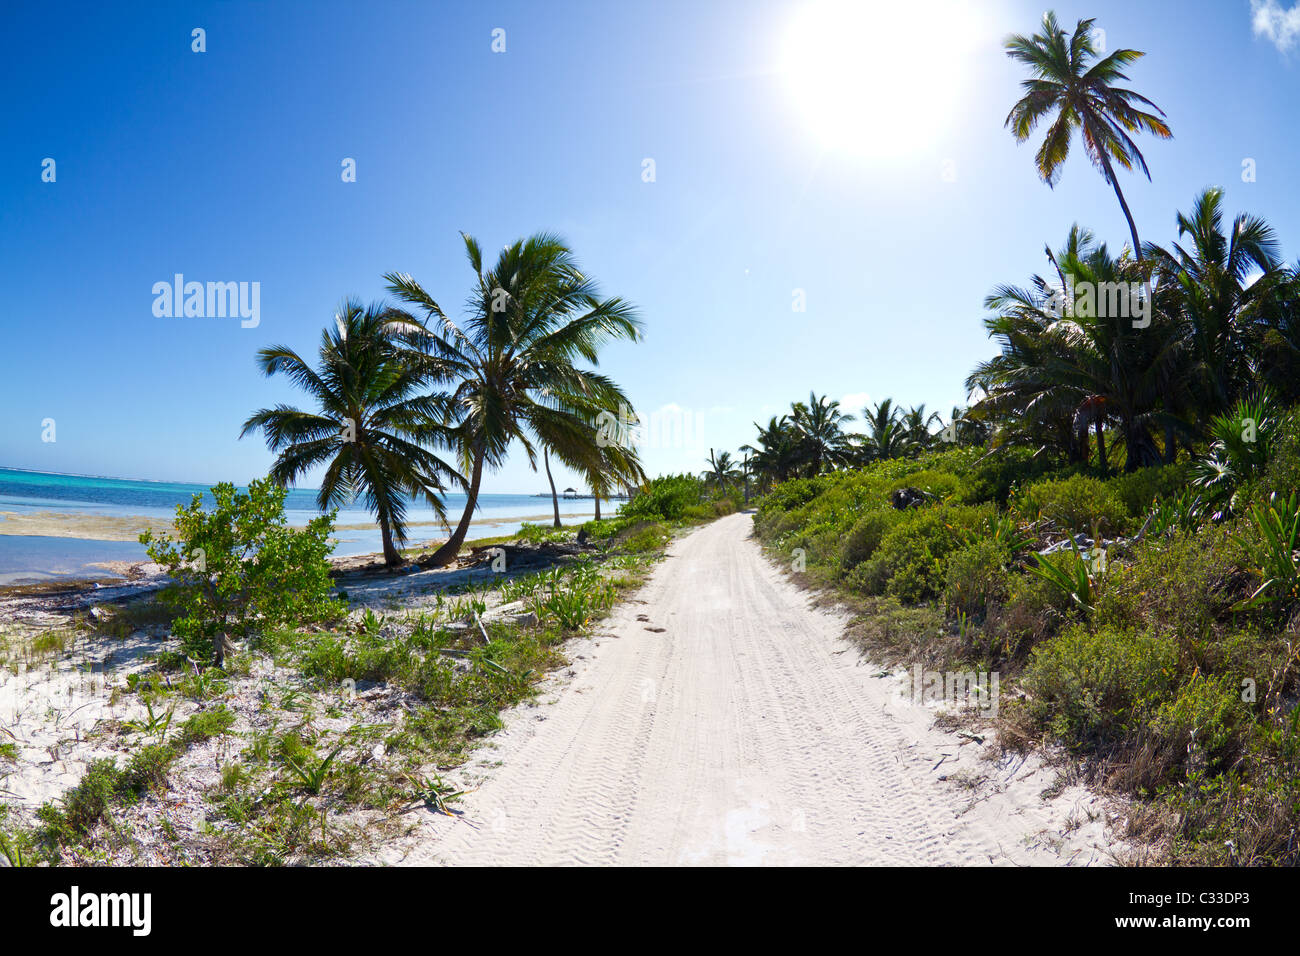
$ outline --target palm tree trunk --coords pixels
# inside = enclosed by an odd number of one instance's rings
[[[458,555],[465,538],[476,507],[484,463],[485,451],[481,446],[474,453],[470,485],[467,492],[467,500],[465,510],[457,526],[449,540],[445,543],[430,557],[420,563],[425,566],[442,567],[452,562]]]
[[[1102,422],[1099,418],[1095,424],[1096,439],[1098,451],[1099,465],[1103,478],[1108,475],[1108,466],[1106,449]]]
[[[1142,263],[1142,250],[1135,222],[1119,184],[1109,157],[1103,152],[1102,157],[1107,176],[1120,204],[1129,227],[1133,243],[1135,259],[1138,263]]]
[[[595,509],[594,514],[594,520],[598,522],[601,520],[600,502],[601,500],[599,494],[593,492]]]
[[[545,468],[553,499],[554,519],[554,528],[561,528],[561,523],[556,488],[549,465],[549,457],[548,452],[544,449],[544,460]]]
[[[380,512],[379,519],[383,550],[386,567],[393,568],[401,564],[401,556],[395,546],[389,521],[386,512]]]

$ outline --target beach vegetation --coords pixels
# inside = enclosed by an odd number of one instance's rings
[[[159,598],[179,613],[172,625],[185,653],[196,661],[221,665],[232,640],[242,639],[261,629],[292,623],[299,625],[336,620],[342,609],[332,597],[328,558],[333,514],[312,519],[304,529],[289,528],[284,512],[285,487],[270,478],[253,481],[245,493],[226,483],[212,488],[213,509],[205,509],[202,496],[195,495],[189,507],[178,506],[173,533],[145,531],[140,537],[152,560],[164,566],[174,583]]]

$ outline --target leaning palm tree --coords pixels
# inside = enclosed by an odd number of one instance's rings
[[[601,346],[613,339],[638,340],[641,326],[631,305],[619,298],[601,298],[595,281],[581,272],[570,249],[556,236],[540,233],[506,247],[491,268],[485,268],[481,248],[471,236],[461,234],[475,279],[462,324],[449,319],[431,295],[407,273],[387,273],[388,290],[423,314],[405,317],[427,329],[426,352],[441,378],[450,384],[461,467],[469,472],[467,506],[452,535],[426,562],[436,566],[450,563],[460,551],[476,507],[483,471],[501,466],[513,441],[520,442],[535,469],[540,446],[548,466],[550,455],[580,474],[600,463],[597,434],[591,423],[600,412],[610,409],[630,410],[631,403],[612,379],[580,366],[583,361],[595,366]]]
[[[1145,55],[1139,51],[1121,48],[1103,58],[1093,42],[1093,19],[1080,19],[1068,38],[1053,12],[1044,13],[1041,32],[1031,36],[1013,35],[1004,42],[1007,56],[1028,66],[1032,75],[1021,84],[1025,95],[1013,106],[1005,122],[1019,143],[1028,139],[1043,118],[1055,116],[1034,159],[1041,179],[1052,187],[1059,180],[1076,128],[1080,133],[1087,156],[1114,191],[1129,226],[1136,260],[1142,262],[1142,249],[1136,226],[1118,181],[1115,165],[1130,171],[1136,166],[1150,179],[1147,163],[1131,135],[1145,131],[1165,140],[1173,136],[1160,109],[1147,98],[1115,84],[1129,79],[1121,69]]]
[[[709,468],[701,474],[702,479],[709,485],[720,490],[725,490],[728,486],[742,478],[741,472],[736,468],[730,453],[726,451],[716,453],[710,447],[708,460]]]
[[[320,409],[314,413],[283,405],[257,411],[245,421],[240,437],[261,428],[269,448],[279,454],[270,475],[281,484],[290,484],[314,467],[326,465],[316,503],[324,510],[338,507],[361,495],[379,523],[386,565],[393,567],[402,561],[395,543],[406,542],[406,508],[411,497],[422,497],[440,518],[445,517],[442,495],[448,481],[464,485],[462,476],[429,448],[451,444],[452,435],[442,422],[450,409],[446,396],[425,393],[429,370],[407,360],[404,339],[417,333],[382,305],[363,306],[349,299],[340,307],[333,326],[324,330],[316,370],[286,345],[261,349],[257,361],[266,376],[282,373],[312,396]]]

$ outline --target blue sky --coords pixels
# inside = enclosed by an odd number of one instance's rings
[[[1118,247],[1128,236],[1114,196],[1077,149],[1054,191],[1035,178],[1032,145],[1017,146],[1002,125],[1022,76],[999,50],[1003,35],[1036,29],[1043,2],[923,3],[862,6],[866,15],[790,2],[397,3],[27,4],[6,10],[0,129],[0,276],[6,296],[0,394],[0,466],[157,479],[242,482],[266,471],[272,458],[258,438],[237,439],[241,422],[255,408],[303,397],[254,368],[255,350],[279,342],[310,354],[341,297],[381,298],[384,271],[411,271],[455,316],[471,282],[457,231],[473,233],[489,250],[542,228],[562,233],[606,290],[636,302],[647,325],[643,343],[609,347],[601,367],[623,384],[652,425],[643,454],[651,473],[701,468],[709,446],[736,450],[762,421],[813,390],[860,405],[866,395],[944,410],[964,400],[964,375],[993,349],[981,326],[983,296],[998,282],[1024,280],[1077,219]],[[1289,0],[1059,3],[1062,21],[1096,15],[1110,46],[1138,47],[1149,55],[1132,69],[1133,85],[1165,109],[1176,138],[1143,144],[1154,182],[1128,175],[1122,182],[1144,240],[1172,241],[1174,217],[1207,184],[1225,186],[1229,208],[1261,213],[1277,227],[1288,259],[1300,256],[1300,194],[1294,179],[1300,136],[1293,103],[1300,84],[1300,15]],[[260,282],[260,325],[244,329],[237,318],[156,318],[152,286],[179,273],[190,280]],[[518,453],[484,490],[531,492],[546,486]],[[937,69],[914,58],[936,34],[947,57]],[[690,418],[675,438],[659,428],[676,410]],[[357,182],[341,181],[342,159],[356,159]],[[206,30],[206,53],[191,51],[193,28]],[[1245,158],[1256,161],[1256,182],[1241,181]],[[42,182],[44,158],[55,159],[56,181]],[[44,419],[54,419],[56,442],[42,441]],[[496,28],[505,30],[505,52],[491,49]]]

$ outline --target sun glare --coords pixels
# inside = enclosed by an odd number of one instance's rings
[[[874,0],[811,0],[799,7],[784,28],[781,38],[780,68],[793,109],[823,148],[877,156],[910,155],[934,143],[952,123],[970,76],[964,76],[980,25],[969,5],[959,0],[919,0],[903,3]]]

